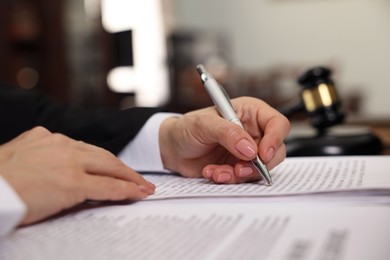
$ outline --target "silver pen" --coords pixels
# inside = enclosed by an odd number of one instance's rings
[[[222,117],[238,125],[244,129],[243,125],[237,116],[235,112],[229,97],[227,93],[223,87],[219,84],[211,74],[206,71],[203,65],[199,65],[196,67],[199,74],[203,84],[216,107]],[[268,184],[272,186],[272,181],[271,176],[268,170],[257,154],[256,158],[251,161],[253,165],[257,170],[262,178],[266,180]]]

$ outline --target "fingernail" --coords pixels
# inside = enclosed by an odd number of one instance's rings
[[[212,178],[213,170],[211,169],[206,169],[208,170],[204,171],[203,176],[208,179],[211,179]]]
[[[232,176],[228,173],[222,173],[218,176],[217,181],[223,183],[230,181],[231,177]]]
[[[239,169],[239,177],[247,177],[253,174],[253,169],[250,167],[243,167]]]
[[[240,153],[248,158],[252,158],[256,155],[255,150],[255,149],[251,143],[246,139],[242,139],[237,143],[236,148]]]
[[[274,148],[271,147],[267,152],[267,162],[271,161],[273,159],[275,151]]]
[[[149,194],[149,195],[154,193],[154,189],[152,189],[143,185],[138,185],[139,189],[143,192]]]
[[[147,182],[150,188],[155,189],[156,187],[154,184],[148,181]]]
[[[150,190],[143,185],[138,185],[138,188],[142,191],[146,193],[148,193],[148,190]]]

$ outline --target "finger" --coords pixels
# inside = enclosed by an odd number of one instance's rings
[[[213,176],[214,169],[218,166],[213,164],[212,165],[208,165],[204,167],[202,171],[202,175],[205,179],[212,180]]]
[[[281,114],[275,109],[269,106],[268,104],[261,100],[253,98],[244,97],[232,100],[239,114],[239,116],[246,130],[255,140],[261,140],[259,144],[259,155],[264,162],[270,161],[275,154],[276,150],[288,134],[290,130],[290,124],[287,118]],[[245,102],[242,101],[245,99]]]
[[[259,154],[261,159],[266,163],[271,161],[275,155],[277,150],[283,145],[284,140],[287,136],[290,130],[290,124],[287,118],[278,116],[276,117],[272,117],[267,123],[264,131],[264,135],[259,144]]]
[[[283,142],[277,150],[274,156],[271,161],[268,162],[267,165],[268,170],[272,170],[274,168],[279,164],[285,160],[286,156],[286,147],[284,143]]]
[[[113,201],[128,200],[139,200],[144,198],[148,196],[148,194],[145,190],[145,187],[141,185],[123,180],[117,179],[112,178],[104,176],[88,176],[88,177],[81,188],[82,190],[81,192],[85,194],[85,199],[104,201],[105,200]]]
[[[235,179],[237,183],[249,182],[258,181],[262,179],[262,178],[258,171],[252,164],[252,163],[244,161],[239,161],[241,162],[237,162],[234,168]]]
[[[228,165],[209,165],[208,168],[209,174],[211,173],[210,177],[209,179],[214,182],[217,183],[226,184],[231,183],[235,183],[234,180],[234,171],[232,166]]]
[[[256,174],[252,169],[251,174],[244,173],[244,175],[240,177],[240,172],[242,175],[242,171],[240,169],[241,166],[236,165],[235,167],[228,165],[208,165],[203,169],[202,174],[205,178],[210,180],[216,183],[225,184],[229,184],[249,182],[256,181],[260,179],[258,174]],[[249,163],[247,167],[251,167]],[[249,169],[244,169],[246,171]],[[246,162],[241,162],[244,163]]]
[[[70,143],[76,148],[77,154],[75,157],[79,164],[83,166],[85,170],[88,174],[104,176],[108,176],[116,178],[133,182],[139,185],[142,185],[149,188],[149,193],[153,193],[155,189],[154,185],[146,180],[132,169],[127,166],[114,155],[108,151],[96,146],[80,141],[75,141],[71,139],[67,138]]]
[[[127,166],[125,164],[115,157],[105,156],[107,155],[98,154],[93,157],[89,156],[85,159],[83,163],[87,172],[92,175],[107,176],[123,180],[132,182],[138,185],[144,186],[149,194],[153,193],[156,187],[152,183],[148,182],[145,178]]]

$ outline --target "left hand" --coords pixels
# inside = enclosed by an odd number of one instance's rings
[[[26,206],[27,211],[21,223],[23,225],[34,223],[43,220],[64,210],[80,204],[86,200],[107,201],[140,200],[154,193],[155,186],[147,181],[135,171],[124,164],[111,153],[101,148],[75,140],[61,134],[53,133],[42,127],[36,127],[20,135],[16,138],[0,146],[0,174],[15,191]]]
[[[235,110],[245,129],[221,117],[215,107],[210,107],[190,112],[179,118],[167,118],[160,127],[160,146],[163,163],[166,169],[177,172],[186,177],[203,177],[212,180],[217,183],[238,183],[259,180],[259,175],[253,167],[250,161],[258,154],[269,170],[273,168],[284,160],[286,156],[286,148],[283,141],[288,134],[290,129],[289,121],[284,116],[264,102],[258,99],[249,97],[242,97],[231,100]]]

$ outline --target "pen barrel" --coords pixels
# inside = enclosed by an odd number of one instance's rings
[[[221,88],[221,86],[214,80],[210,78],[210,79],[203,83],[208,93],[216,107],[222,117],[239,125],[243,126],[237,117],[228,97],[226,95]]]
[[[244,129],[244,128],[240,120],[236,117],[234,117],[234,118],[230,120],[232,122],[238,125],[242,128]]]
[[[241,122],[237,116],[235,112],[232,104],[228,95],[221,85],[210,75],[206,71],[200,64],[197,68],[204,86],[205,88],[222,117],[238,125],[243,129],[244,128]],[[266,180],[269,185],[272,185],[272,180],[270,175],[265,165],[261,161],[258,155],[255,160],[252,160],[252,163],[262,177]]]

